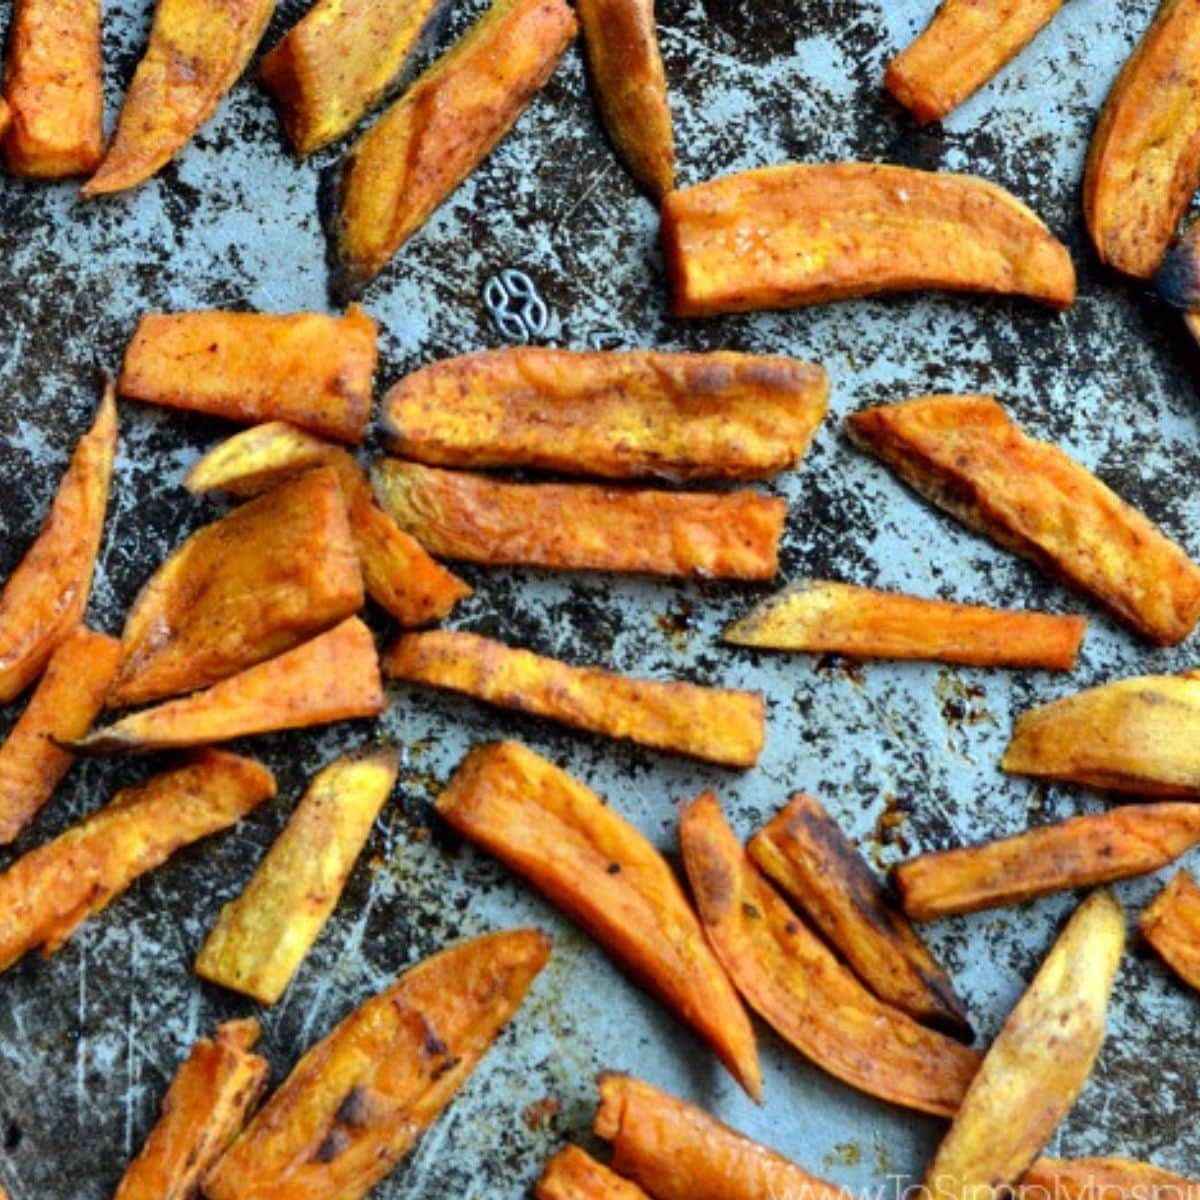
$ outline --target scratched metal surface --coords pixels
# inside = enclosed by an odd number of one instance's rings
[[[452,622],[579,661],[603,661],[623,670],[761,688],[770,696],[770,740],[760,768],[744,775],[711,770],[486,710],[469,702],[397,688],[381,722],[253,743],[281,780],[281,798],[233,831],[187,851],[138,884],[47,962],[32,957],[0,978],[0,1178],[15,1200],[97,1200],[108,1195],[154,1119],[166,1083],[192,1040],[252,1005],[195,981],[188,966],[219,906],[239,890],[312,771],[338,751],[380,734],[406,748],[406,770],[338,909],[284,1001],[262,1016],[276,1081],[310,1042],[407,964],[453,939],[524,921],[554,932],[558,952],[516,1021],[459,1100],[377,1195],[517,1198],[562,1139],[586,1136],[598,1068],[629,1068],[690,1098],[845,1186],[886,1190],[922,1169],[939,1124],[874,1102],[830,1081],[763,1031],[767,1105],[756,1110],[663,1010],[632,987],[594,947],[503,870],[435,828],[428,804],[469,744],[503,735],[519,737],[582,777],[670,852],[676,800],[715,785],[744,835],[799,786],[821,795],[881,867],[910,851],[998,835],[1101,804],[1100,797],[1003,778],[996,764],[1017,711],[1112,676],[1192,666],[1194,649],[1152,653],[1083,602],[926,507],[842,439],[838,420],[855,407],[934,389],[995,389],[1031,430],[1060,442],[1200,554],[1200,444],[1192,352],[1169,312],[1097,269],[1079,221],[1078,189],[1088,130],[1108,84],[1153,8],[1150,0],[1069,3],[1037,45],[941,128],[917,133],[879,90],[883,62],[929,18],[935,0],[661,0],[660,17],[685,181],[785,159],[869,158],[983,173],[1028,199],[1070,245],[1081,273],[1080,302],[1063,317],[1006,301],[913,297],[688,324],[667,319],[653,212],[615,162],[599,130],[576,50],[505,143],[412,242],[365,298],[384,328],[382,386],[424,361],[502,342],[480,301],[486,280],[506,266],[529,271],[550,305],[546,339],[577,347],[601,335],[609,344],[733,348],[814,357],[833,372],[833,412],[802,469],[770,485],[792,503],[782,575],[833,576],[966,600],[1086,610],[1095,620],[1074,677],[775,658],[721,647],[715,635],[760,592],[743,587],[468,570],[478,592]],[[95,402],[94,366],[112,367],[143,310],[221,305],[286,311],[325,305],[324,248],[315,208],[316,169],[288,157],[266,96],[243,83],[172,168],[132,195],[83,206],[69,188],[0,183],[0,572],[7,574],[37,527],[64,463]],[[1145,1156],[1180,1170],[1200,1171],[1200,1050],[1196,1003],[1135,943],[1119,977],[1110,1036],[1094,1079],[1053,1143],[1057,1152]],[[141,581],[183,534],[219,510],[182,492],[182,471],[227,428],[130,404],[89,619],[114,634]],[[1064,897],[930,928],[983,1036],[994,1033],[1073,901]],[[4,862],[61,830],[152,764],[84,763]],[[146,0],[114,0],[106,8],[110,121],[149,23]],[[1149,879],[1119,889],[1134,911],[1157,885]],[[481,4],[461,0],[450,24],[455,32]],[[276,19],[271,40],[297,15],[295,5]]]

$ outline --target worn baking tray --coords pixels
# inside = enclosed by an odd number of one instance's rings
[[[153,1121],[167,1081],[192,1040],[251,1004],[194,979],[189,965],[219,906],[239,890],[314,769],[341,750],[382,734],[404,746],[406,768],[342,902],[283,1002],[264,1013],[264,1048],[279,1079],[306,1045],[405,966],[452,939],[524,921],[552,930],[558,951],[518,1018],[456,1103],[377,1195],[518,1198],[558,1142],[587,1136],[598,1068],[633,1068],[848,1187],[891,1196],[922,1167],[940,1126],[837,1085],[763,1031],[766,1106],[750,1104],[691,1036],[619,974],[595,947],[495,863],[454,841],[431,819],[429,801],[472,742],[518,736],[587,781],[671,852],[677,800],[713,785],[746,834],[799,786],[820,795],[881,867],[910,851],[994,836],[1101,804],[1097,796],[1002,777],[996,766],[1014,715],[1031,704],[1116,675],[1194,666],[1194,649],[1151,651],[1033,569],[936,514],[843,440],[838,419],[856,407],[936,389],[995,390],[1031,430],[1063,444],[1194,551],[1200,553],[1200,448],[1193,354],[1173,314],[1099,269],[1081,228],[1078,187],[1089,130],[1111,79],[1153,10],[1151,0],[1069,3],[1033,48],[942,127],[918,132],[879,89],[884,62],[930,17],[935,0],[661,0],[659,6],[684,182],[779,160],[865,158],[981,173],[1026,198],[1070,245],[1082,276],[1079,304],[1060,317],[1018,301],[907,297],[775,314],[681,323],[666,316],[654,210],[635,190],[602,138],[577,49],[494,155],[410,243],[364,298],[383,326],[381,386],[430,359],[504,342],[483,301],[487,282],[506,268],[527,272],[549,309],[539,339],[565,345],[727,347],[816,358],[833,373],[833,412],[802,469],[768,486],[792,502],[782,577],[830,576],[967,600],[1088,611],[1094,624],[1074,677],[766,656],[720,646],[716,634],[760,589],[516,571],[464,571],[478,591],[451,622],[571,659],[765,690],[770,706],[770,743],[758,770],[733,774],[574,734],[442,695],[396,687],[384,719],[252,743],[281,779],[281,798],[234,831],[192,848],[140,882],[47,962],[31,957],[0,978],[0,1178],[15,1200],[97,1200],[108,1195]],[[114,367],[142,311],[219,305],[281,311],[325,306],[326,270],[316,203],[317,167],[290,158],[266,95],[244,82],[174,165],[132,195],[80,204],[72,187],[0,183],[0,573],[8,574],[37,527],[70,449],[96,403],[95,366]],[[1056,1152],[1145,1156],[1175,1169],[1200,1171],[1200,1046],[1196,1002],[1135,944],[1120,971],[1109,1037],[1094,1078],[1054,1141]],[[180,537],[218,510],[181,490],[184,468],[230,427],[128,403],[122,407],[122,450],[89,620],[114,634],[140,583]],[[1069,895],[930,928],[984,1038],[995,1031],[1073,902]],[[82,762],[3,864],[63,828],[151,767],[149,762]],[[149,26],[146,0],[113,0],[104,16],[110,120]],[[445,37],[463,29],[482,4],[460,0]],[[1157,886],[1146,879],[1119,888],[1134,908]],[[278,13],[268,45],[299,12],[295,4]]]

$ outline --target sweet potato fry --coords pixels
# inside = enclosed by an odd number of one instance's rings
[[[1147,1163],[1113,1158],[1098,1158],[1067,1160],[1039,1158],[1024,1175],[1015,1193],[1017,1200],[1195,1200],[1200,1194],[1200,1182],[1179,1176]]]
[[[208,1176],[203,1187],[207,1200],[358,1200],[386,1176],[452,1099],[517,1009],[550,955],[550,939],[536,930],[518,930],[481,937],[436,954],[403,974],[391,987],[366,1002],[305,1055]]]
[[[576,1146],[568,1145],[549,1160],[534,1189],[535,1200],[649,1200],[647,1194],[635,1184],[616,1174],[596,1161]]]
[[[150,313],[142,318],[127,350],[117,384],[124,397],[250,423],[281,419],[324,436],[352,443],[361,442],[370,415],[372,382],[377,360],[376,323],[361,309],[353,305],[342,318],[313,313],[273,314],[229,312],[217,310],[166,314]]]
[[[537,346],[482,352],[435,363],[404,378],[388,392],[383,407],[392,447],[399,456],[445,467],[521,467],[617,479],[660,477],[672,480],[763,478],[793,466],[802,458],[827,410],[829,381],[821,367],[795,360],[720,352],[700,355],[648,351],[583,353]]]
[[[396,252],[494,148],[553,73],[577,29],[574,13],[564,0],[499,0],[461,41],[432,65],[350,150],[340,170],[330,228],[335,269],[331,287],[336,298],[355,297],[380,272]]]
[[[968,1042],[973,1035],[963,1005],[948,977],[902,913],[890,901],[885,890],[856,849],[822,805],[815,798],[797,792],[775,818],[752,837],[747,847],[751,859],[804,913],[862,981],[882,1002]]]
[[[1143,911],[1139,920],[1139,930],[1144,938],[1181,979],[1191,987],[1200,990],[1200,888],[1188,872],[1182,869]]]
[[[4,971],[29,951],[40,946],[45,957],[56,952],[87,918],[96,914],[140,876],[161,864],[180,848],[234,824],[249,811],[275,794],[275,782],[270,772],[254,761],[215,750],[198,753],[187,765],[158,774],[141,785],[120,791],[111,802],[55,839],[19,858],[0,878],[0,971]]]
[[[1032,211],[1002,189],[978,178],[869,163],[784,165],[736,174],[668,194],[663,205],[662,236],[677,316],[699,316],[767,308],[788,308],[890,292],[928,289],[1026,295],[1060,310],[1070,307],[1075,297],[1075,274],[1068,253]]]
[[[370,630],[356,616],[289,651],[191,695],[142,710],[67,745],[70,749],[92,756],[206,745],[261,733],[298,728],[379,714],[386,705],[374,643]]]
[[[556,569],[638,572],[661,575],[770,580],[778,571],[778,545],[787,511],[785,501],[747,491],[717,494],[607,488],[583,484],[516,484],[467,473],[446,471],[385,458],[373,466],[372,479],[377,499],[394,520],[435,555],[494,565],[531,565]]]
[[[137,1157],[132,1161],[112,1200],[196,1200],[204,1176],[241,1130],[268,1084],[269,1066],[265,1059],[250,1052],[260,1036],[259,1022],[252,1018],[227,1022],[217,1029],[215,1037],[199,1039],[177,1072],[165,1096],[160,1118]]]
[[[390,749],[355,758],[341,757],[318,774],[243,892],[224,908],[196,958],[195,971],[202,978],[250,996],[266,1006],[278,1001],[333,911],[378,814],[391,792],[398,770],[398,754]]]
[[[120,658],[120,641],[80,627],[58,646],[26,708],[0,749],[0,844],[10,844],[47,802],[72,763],[72,755],[58,744],[84,736],[101,710]]]
[[[1090,1073],[1104,1037],[1106,1014],[1114,978],[1124,950],[1125,928],[1123,909],[1112,894],[1103,890],[1090,896],[1076,911],[992,1045],[926,1175],[944,1197],[965,1200],[985,1195],[988,1189],[1007,1189],[1021,1177],[1076,1099]]]
[[[703,925],[716,955],[749,1005],[806,1058],[850,1086],[893,1103],[940,1115],[953,1115],[978,1066],[980,1056],[949,1037],[920,1025],[905,1013],[879,1002],[801,921],[753,865],[723,817],[717,798],[708,792],[684,808],[680,824],[680,841],[684,862]]]
[[[86,607],[94,565],[102,536],[117,440],[117,409],[112,385],[106,385],[95,423],[79,442],[40,532],[0,594],[0,705],[13,700],[41,674],[55,649],[80,624]]]
[[[851,438],[891,467],[921,496],[1011,551],[1029,559],[1046,572],[1089,593],[1130,626],[1157,644],[1173,644],[1188,636],[1200,618],[1200,567],[1145,517],[1057,447],[1026,435],[991,396],[931,396],[857,412],[846,423]]]
[[[760,693],[703,687],[683,682],[634,679],[597,668],[580,668],[466,632],[440,630],[401,636],[384,659],[384,671],[391,677],[465,693],[486,702],[559,721],[571,727],[735,767],[750,767],[758,760],[765,738],[764,702]]]
[[[0,138],[4,137],[11,126],[12,116],[12,112],[6,100],[0,95]],[[2,1200],[4,1193],[0,1189],[0,1200]]]
[[[518,872],[579,924],[641,984],[698,1033],[747,1092],[757,1100],[761,1094],[761,1079],[753,1028],[732,986],[709,948],[698,920],[665,860],[637,830],[612,811],[595,794],[544,759],[514,741],[477,748],[464,761],[437,802],[437,810],[452,827]]]
[[[841,654],[859,658],[917,659],[982,666],[1071,670],[1087,627],[1086,618],[971,606],[824,581],[802,580],[763,602],[724,632],[724,641],[737,645],[792,651]]]

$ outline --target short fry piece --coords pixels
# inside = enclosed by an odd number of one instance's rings
[[[724,632],[724,640],[732,644],[778,650],[835,653],[861,658],[917,659],[980,666],[1071,670],[1088,625],[1084,617],[991,609],[892,593],[834,582],[803,579],[762,603]]]
[[[1016,1192],[1017,1200],[1190,1200],[1200,1191],[1200,1184],[1147,1163],[1113,1158],[1097,1158],[1069,1160],[1038,1158],[1022,1177]]]
[[[315,313],[271,314],[207,311],[144,315],[126,352],[117,386],[122,396],[155,404],[201,412],[243,423],[282,420],[324,436],[351,443],[361,442],[370,415],[373,377],[377,361],[376,324],[363,310],[353,305],[343,317]]]
[[[1188,872],[1181,870],[1143,911],[1139,921],[1139,930],[1145,939],[1184,982],[1200,991],[1200,888]]]
[[[836,951],[840,953],[864,984],[883,1002],[959,1038],[971,1039],[972,1033],[963,1004],[948,977],[903,914],[889,900],[886,891],[832,817],[816,799],[798,792],[771,822],[752,837],[747,847],[751,860],[795,902]]]
[[[391,987],[366,1002],[306,1054],[209,1175],[203,1187],[207,1200],[358,1200],[386,1176],[448,1104],[516,1011],[552,951],[548,938],[536,930],[517,930],[482,937],[442,951],[407,971]]]
[[[437,810],[452,827],[518,872],[592,936],[637,980],[700,1035],[749,1094],[756,1099],[761,1095],[761,1078],[753,1029],[743,1007],[706,941],[701,926],[666,861],[637,830],[612,811],[593,792],[544,759],[516,742],[502,742],[475,749],[464,761],[437,802]]]
[[[241,895],[225,906],[199,953],[194,969],[203,978],[250,996],[267,1006],[280,998],[338,902],[347,880],[396,779],[399,759],[396,751],[385,750],[357,758],[341,757],[318,774]]]
[[[230,1021],[218,1027],[215,1037],[199,1039],[175,1075],[163,1101],[160,1119],[122,1180],[112,1200],[189,1200],[200,1195],[199,1187],[205,1175],[243,1127],[268,1084],[269,1066],[265,1059],[250,1052],[261,1034],[257,1019]]]
[[[584,1151],[573,1145],[567,1145],[548,1161],[534,1189],[535,1200],[650,1200],[642,1189],[600,1164]]]
[[[468,473],[446,471],[385,458],[373,466],[372,479],[377,499],[396,522],[435,555],[493,565],[531,565],[557,569],[638,572],[660,575],[770,580],[778,571],[778,547],[788,506],[783,500],[747,491],[713,494],[606,488],[583,484],[515,484]]]

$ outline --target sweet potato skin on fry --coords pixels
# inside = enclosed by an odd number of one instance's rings
[[[651,1200],[641,1188],[604,1167],[585,1152],[574,1145],[568,1145],[550,1159],[534,1188],[534,1200]]]
[[[1147,1163],[1114,1158],[1062,1159],[1038,1158],[1024,1175],[1016,1192],[1017,1200],[1189,1200],[1197,1194],[1200,1184]]]
[[[439,814],[455,829],[520,874],[576,922],[617,960],[636,980],[697,1031],[743,1088],[756,1100],[761,1096],[761,1078],[753,1029],[742,1005],[707,943],[703,931],[669,865],[640,833],[605,805],[598,796],[541,757],[516,742],[501,742],[472,750],[436,803]]]
[[[1194,989],[1200,990],[1200,888],[1188,872],[1181,870],[1143,911],[1139,920],[1139,929],[1143,937],[1182,980]]]
[[[700,316],[768,308],[790,308],[888,292],[930,289],[1025,295],[1057,309],[1069,308],[1075,297],[1075,274],[1068,253],[1031,210],[1000,188],[977,178],[880,164],[842,163],[791,165],[748,171],[668,194],[662,209],[662,238],[677,316]]]

